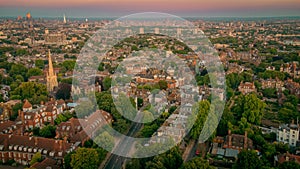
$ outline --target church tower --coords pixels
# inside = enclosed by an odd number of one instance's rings
[[[50,51],[49,49],[48,54],[49,52],[48,60],[49,64],[48,62],[48,67],[47,78],[46,76],[47,80],[47,90],[50,92],[52,92],[55,86],[56,87],[58,86],[57,77],[53,69],[52,61]]]

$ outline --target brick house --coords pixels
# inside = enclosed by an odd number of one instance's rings
[[[24,165],[28,165],[32,158],[35,153],[40,152],[42,156],[51,158],[56,160],[62,162],[65,154],[76,149],[74,145],[63,140],[57,140],[45,138],[16,135],[0,134],[0,161],[4,163],[8,162],[8,160],[13,160],[20,164]]]
[[[245,95],[246,94],[253,92],[256,92],[256,88],[254,84],[254,82],[241,82],[238,88],[238,89],[241,93]]]
[[[72,143],[80,142],[83,146],[84,142],[94,137],[96,132],[103,126],[112,122],[112,116],[108,113],[102,110],[98,110],[85,119],[82,119],[72,118],[66,122],[63,122],[58,125],[56,129],[56,138],[61,138],[69,140]]]

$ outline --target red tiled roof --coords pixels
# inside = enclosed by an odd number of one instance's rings
[[[31,108],[32,106],[30,102],[26,99],[24,103],[23,108]]]
[[[45,168],[50,167],[52,169],[59,169],[61,168],[57,165],[55,164],[57,164],[56,160],[48,158],[45,158],[42,162],[38,162],[34,164],[30,167],[30,168],[34,169],[32,168],[39,169],[47,169]]]

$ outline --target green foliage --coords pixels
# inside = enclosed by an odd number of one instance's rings
[[[111,86],[112,79],[109,77],[105,77],[103,80],[103,90],[107,91]]]
[[[75,153],[71,155],[71,163],[70,163],[72,168],[75,169],[91,169],[98,168],[101,161],[99,159],[99,155],[97,151],[97,150],[89,148],[78,148],[75,152]]]
[[[240,83],[243,79],[243,78],[236,73],[233,73],[226,75],[226,80],[227,86],[233,89],[237,89]]]
[[[242,150],[238,155],[238,159],[235,164],[234,163],[233,169],[256,169],[261,168],[262,164],[263,165],[256,152],[252,150]]]
[[[30,162],[30,165],[32,165],[37,162],[40,162],[42,160],[42,156],[40,152],[36,152],[38,153],[34,154]]]
[[[94,142],[99,145],[103,148],[108,151],[112,151],[113,147],[115,146],[115,142],[114,137],[110,135],[107,131],[102,132],[99,136],[97,136],[94,141]]]
[[[266,88],[265,90],[264,88],[262,92],[265,97],[270,98],[277,98],[277,92],[275,88]]]
[[[208,115],[210,108],[210,103],[206,100],[205,100],[198,103],[193,108],[193,112],[192,116],[189,117],[189,121],[196,118],[196,120],[190,132],[191,137],[194,139],[198,139],[199,136],[201,132]],[[195,117],[196,113],[198,115]]]
[[[290,162],[285,162],[279,165],[279,169],[300,169],[300,165],[297,163],[293,161],[288,161]]]
[[[11,100],[13,95],[18,96],[20,97],[14,97],[22,100],[27,99],[33,104],[38,104],[42,101],[47,101],[47,98],[48,94],[46,86],[43,84],[32,82],[24,82],[13,91],[11,91]]]
[[[35,66],[41,69],[44,69],[45,65],[45,64],[44,60],[36,60],[35,62]]]
[[[12,110],[13,112],[10,118],[10,120],[14,121],[18,116],[18,110],[21,110],[23,106],[23,103],[18,103],[12,107]]]
[[[161,90],[166,90],[168,87],[168,85],[166,81],[164,80],[160,80],[158,83],[159,86]]]
[[[81,101],[83,102],[79,102],[81,103],[75,107],[76,114],[78,118],[84,118],[95,112],[95,105],[92,105],[94,104],[90,101]]]
[[[259,79],[260,78],[267,79],[271,78],[274,79],[277,77],[281,80],[284,81],[282,80],[286,79],[286,74],[282,72],[276,71],[268,70],[266,71],[258,74]]]
[[[75,151],[71,152],[65,155],[64,158],[64,168],[67,169],[71,169],[72,167],[71,166],[72,154],[76,153],[74,152]]]
[[[180,168],[181,169],[214,169],[214,167],[210,166],[208,162],[208,161],[205,160],[199,157],[195,157],[197,158],[194,158],[191,160],[183,164]]]
[[[153,160],[150,161],[146,163],[146,169],[171,169],[178,168],[178,166],[181,166],[183,162],[181,155],[181,153],[178,147],[175,147],[173,148],[167,152],[160,155],[154,157]]]
[[[252,124],[260,124],[263,113],[265,106],[266,106],[264,102],[259,99],[255,94],[249,94],[247,95],[240,95],[236,101],[235,100],[236,104],[233,108],[233,112],[239,117],[237,118],[242,118],[242,117],[246,118],[247,121]]]
[[[61,65],[63,69],[64,67],[65,71],[72,71],[74,69],[76,62],[75,60],[65,60]]]
[[[41,129],[40,128],[39,134],[41,137],[50,138],[54,138],[56,135],[56,127],[51,125],[48,125],[44,127]]]
[[[27,79],[27,76],[26,75],[28,71],[27,67],[26,67],[22,64],[16,64],[12,65],[12,66],[9,72],[9,75],[15,79],[15,78],[17,75],[21,75],[24,79]]]
[[[65,113],[57,115],[57,117],[54,121],[55,125],[59,125],[60,123],[68,121],[69,119],[73,117],[73,114],[69,112],[65,112]]]
[[[30,68],[27,73],[26,76],[26,77],[30,78],[28,77],[34,76],[38,76],[43,75],[43,73],[41,69],[37,68]]]
[[[56,93],[56,99],[60,99],[67,100],[71,98],[71,85],[66,83],[61,83],[58,85],[58,89]]]

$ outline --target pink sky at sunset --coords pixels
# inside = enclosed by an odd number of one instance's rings
[[[267,10],[276,12],[276,10],[283,10],[288,13],[290,9],[297,13],[298,8],[300,12],[300,0],[50,0],[1,0],[0,11],[5,8],[18,9],[51,9],[70,10],[74,9],[78,10],[83,9],[96,9],[114,12],[130,11],[135,12],[157,11],[160,12],[191,12],[204,11],[236,11],[243,12],[243,10],[251,10],[253,9],[262,11]],[[4,9],[0,14],[1,16],[5,11]],[[10,10],[5,10],[8,12]]]
[[[93,6],[108,6],[138,7],[143,9],[152,8],[168,9],[171,8],[179,10],[182,9],[208,9],[221,8],[258,7],[263,7],[274,6],[272,7],[298,6],[300,9],[300,1],[298,0],[237,0],[50,0],[52,1],[46,0],[1,0],[1,4],[0,6],[15,7],[67,7]]]

